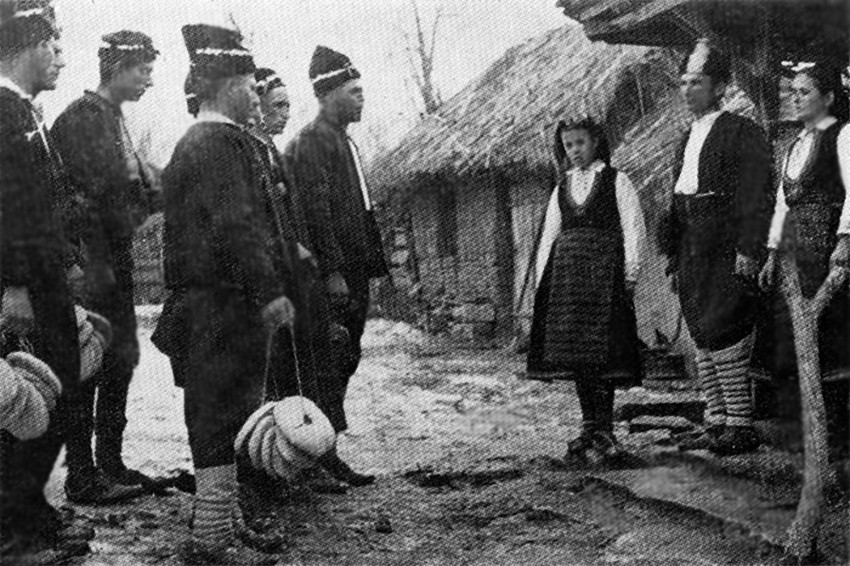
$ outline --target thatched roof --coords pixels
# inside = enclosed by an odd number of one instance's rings
[[[668,96],[677,83],[677,58],[665,50],[628,46],[613,46],[589,41],[579,26],[570,24],[511,48],[481,76],[444,104],[437,115],[427,117],[407,134],[396,148],[376,158],[372,163],[371,174],[377,200],[382,200],[390,190],[421,186],[439,179],[455,181],[484,170],[534,171],[552,168],[552,146],[554,125],[561,118],[571,119],[589,115],[602,120],[615,144],[639,120],[653,111],[659,101]]]

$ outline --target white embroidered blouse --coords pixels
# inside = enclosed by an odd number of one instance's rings
[[[646,229],[644,219],[637,192],[630,180],[623,172],[618,172],[615,183],[616,191],[616,198],[624,240],[625,268],[625,278],[630,281],[637,281],[646,247]],[[555,241],[561,230],[561,213],[559,199],[559,188],[553,191],[546,211],[543,230],[537,256],[536,267],[537,284],[541,279]],[[607,167],[602,161],[597,160],[586,169],[574,168],[569,171],[571,197],[580,207],[589,197],[596,176]]]

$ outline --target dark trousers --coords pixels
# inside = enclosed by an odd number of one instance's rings
[[[319,407],[328,417],[335,431],[339,433],[347,430],[347,420],[344,408],[344,401],[350,379],[356,371],[362,356],[361,341],[364,332],[369,306],[369,281],[363,274],[345,276],[350,295],[348,307],[343,309],[332,308],[325,288],[314,295],[316,304],[313,312],[322,323],[317,329],[316,336],[313,342],[316,364],[316,378],[319,391]],[[348,332],[348,339],[340,338],[334,330],[334,324],[342,327]]]
[[[124,433],[127,424],[126,409],[130,383],[139,358],[139,346],[136,332],[137,328],[134,306],[132,243],[129,239],[113,246],[113,270],[116,281],[115,286],[100,295],[85,298],[87,308],[106,317],[112,325],[113,341],[104,356],[102,367],[89,383],[82,386],[68,399],[72,409],[73,425],[67,438],[67,461],[70,478],[92,472],[95,464],[91,446],[92,432],[96,437],[96,451],[97,465],[112,473],[119,473],[123,470],[122,450]]]
[[[46,516],[55,513],[45,498],[44,489],[60,451],[69,425],[69,411],[67,395],[72,394],[79,381],[80,361],[76,321],[61,262],[57,263],[56,268],[38,278],[37,283],[28,288],[36,322],[36,330],[29,338],[35,355],[47,363],[61,381],[65,395],[60,399],[47,432],[39,438],[28,441],[18,441],[6,432],[0,434],[0,520],[4,537],[12,532],[22,536],[35,536],[44,524]],[[20,344],[11,341],[4,345],[4,355],[20,348]]]
[[[238,432],[247,419],[264,402],[266,363],[266,336],[259,309],[235,290],[189,289],[186,296],[190,333],[185,362],[184,415],[194,464],[197,469],[234,464],[234,442]]]

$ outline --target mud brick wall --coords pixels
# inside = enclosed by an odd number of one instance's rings
[[[531,262],[535,252],[537,235],[541,223],[553,188],[551,183],[536,179],[514,184],[511,188],[512,224],[515,255],[515,265],[513,282],[514,296],[514,333],[521,338],[526,337],[530,330],[536,284],[534,266]]]
[[[496,332],[502,323],[510,326],[511,308],[510,289],[504,289],[506,272],[512,271],[511,235],[509,231],[510,206],[501,187],[490,178],[484,178],[461,188],[457,195],[459,304],[453,313],[455,332],[462,337],[487,338]]]
[[[413,250],[418,268],[419,281],[423,299],[430,303],[445,301],[453,302],[457,300],[458,291],[457,262],[456,256],[440,256],[445,244],[440,242],[441,232],[440,224],[448,220],[444,217],[455,212],[444,209],[445,196],[443,192],[448,188],[428,188],[420,191],[411,199],[410,214],[412,234],[409,249]]]

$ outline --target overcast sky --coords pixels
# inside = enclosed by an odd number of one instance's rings
[[[379,142],[392,145],[415,122],[419,106],[404,50],[403,31],[413,31],[412,0],[55,0],[67,61],[57,91],[42,95],[47,116],[50,121],[72,100],[97,84],[97,47],[103,34],[121,29],[134,29],[150,34],[161,54],[155,66],[154,86],[139,103],[124,107],[133,131],[141,135],[148,131],[153,140],[152,160],[164,166],[177,139],[190,123],[183,99],[183,83],[188,67],[188,57],[179,29],[185,24],[199,22],[225,24],[231,13],[253,49],[258,64],[276,69],[288,85],[294,115],[280,144],[295,134],[316,113],[316,104],[307,75],[311,53],[317,44],[323,44],[347,54],[362,72],[367,101],[362,123],[352,128],[352,134],[368,152]],[[429,28],[439,7],[445,12],[438,31],[435,80],[446,100],[481,73],[509,47],[569,22],[552,0],[417,0],[424,22]]]

